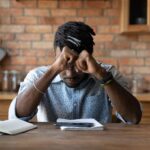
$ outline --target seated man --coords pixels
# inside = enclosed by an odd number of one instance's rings
[[[111,122],[112,116],[112,107],[115,108],[117,117],[125,123],[131,123],[136,124],[140,122],[142,114],[139,103],[135,97],[128,91],[126,82],[122,76],[112,65],[108,65],[100,63],[97,63],[93,56],[92,57],[94,43],[93,38],[94,33],[93,29],[89,26],[81,22],[67,22],[59,27],[55,35],[54,44],[54,48],[56,52],[56,59],[51,66],[45,66],[39,67],[29,72],[24,81],[21,83],[18,95],[12,102],[9,109],[9,119],[18,118],[29,121],[37,113],[37,120],[46,122],[51,121],[56,121],[57,118],[75,119],[80,118],[94,118],[98,121],[102,123],[107,123]]]

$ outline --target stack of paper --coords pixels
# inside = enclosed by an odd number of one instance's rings
[[[3,133],[8,134],[12,134],[10,135],[21,133],[35,128],[38,126],[31,124],[33,123],[30,123],[23,121],[19,119],[14,119],[10,120],[0,121],[0,131],[1,135]]]
[[[59,118],[60,119],[57,119],[56,125],[59,124],[60,129],[63,130],[104,130],[104,126],[94,119],[93,118],[91,119],[77,119],[71,120]],[[92,126],[86,126],[86,124],[88,125],[92,124]],[[79,127],[78,125],[79,123]],[[85,127],[84,125],[85,123]]]

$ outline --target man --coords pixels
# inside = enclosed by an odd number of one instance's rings
[[[10,106],[9,111],[9,118],[18,118],[22,119],[27,120],[31,119],[37,113],[37,121],[56,121],[57,118],[75,119],[80,118],[94,118],[102,123],[106,123],[111,122],[112,116],[112,107],[115,108],[117,117],[125,123],[130,123],[137,124],[141,119],[141,115],[142,115],[139,103],[136,98],[129,93],[127,89],[126,82],[118,71],[111,65],[106,65],[101,63],[97,63],[92,55],[94,42],[92,37],[95,33],[91,27],[81,22],[68,22],[59,27],[55,35],[54,44],[54,48],[56,52],[56,59],[51,66],[45,66],[37,68],[29,72],[25,79],[23,83],[21,83],[18,95],[13,101]]]

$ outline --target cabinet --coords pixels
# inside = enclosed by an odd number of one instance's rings
[[[8,112],[9,106],[11,102],[13,99],[14,98],[16,97],[17,93],[9,92],[0,92],[0,120],[4,120],[8,119]],[[34,119],[30,120],[36,122],[37,121],[36,116],[32,118]]]
[[[1,92],[0,93],[0,120],[3,120],[8,119],[8,109],[10,104],[12,100],[16,95],[16,93]]]
[[[142,113],[143,111],[142,115],[143,113],[141,123],[146,124],[150,124],[150,93],[142,93],[144,94],[141,93],[139,94],[134,94],[134,96],[140,101],[142,108]]]
[[[142,32],[146,32],[150,31],[150,0],[121,0],[121,26],[120,28],[122,33],[131,33],[136,32],[134,33]]]

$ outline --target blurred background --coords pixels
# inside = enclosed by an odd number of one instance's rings
[[[96,33],[95,39],[94,56],[98,61],[105,63],[112,64],[117,67],[122,74],[126,77],[132,91],[142,102],[147,111],[150,107],[149,103],[150,97],[149,93],[150,89],[150,36],[149,32],[150,26],[150,2],[146,0],[75,0],[0,0],[0,75],[0,83],[1,97],[0,99],[5,100],[12,99],[13,95],[8,92],[17,92],[20,83],[24,78],[28,71],[38,66],[45,65],[49,65],[53,62],[55,57],[53,47],[53,38],[57,27],[67,21],[82,21],[93,27]],[[150,112],[148,112],[146,120],[150,119]],[[5,106],[4,113],[7,108],[9,106]],[[143,97],[142,93],[147,93]],[[4,91],[9,93],[5,94],[4,95]],[[2,106],[0,105],[0,111]],[[5,115],[0,115],[4,117]],[[137,94],[141,93],[141,95]]]

